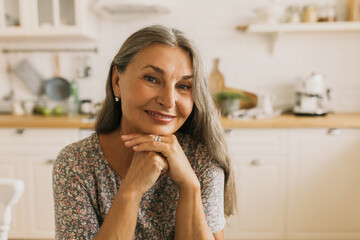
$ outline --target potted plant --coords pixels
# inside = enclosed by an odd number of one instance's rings
[[[227,115],[232,112],[240,109],[240,102],[243,101],[249,101],[248,97],[244,94],[238,92],[224,91],[220,91],[215,95],[215,99],[217,103],[221,110],[221,113],[226,116]]]

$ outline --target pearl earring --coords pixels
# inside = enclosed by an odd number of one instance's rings
[[[121,101],[120,100],[116,95],[115,100],[117,102]]]

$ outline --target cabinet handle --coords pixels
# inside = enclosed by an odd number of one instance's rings
[[[264,160],[260,159],[254,159],[252,160],[251,160],[250,164],[253,166],[259,166],[264,164],[266,162]]]
[[[48,159],[47,161],[46,159],[45,165],[53,165],[55,161],[54,159]]]
[[[19,128],[20,129],[16,129],[15,131],[17,135],[23,135],[25,133],[25,129]]]
[[[341,135],[342,131],[341,133],[341,129],[335,128],[331,128],[329,129],[328,130],[328,135],[337,136]]]

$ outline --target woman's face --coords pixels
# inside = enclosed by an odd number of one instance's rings
[[[162,44],[152,44],[141,51],[135,56],[124,72],[119,73],[114,66],[112,79],[114,92],[117,97],[121,98],[122,115],[121,124],[121,132],[125,134],[130,133],[149,133],[163,135],[174,133],[181,127],[191,113],[194,103],[192,94],[193,78],[193,72],[191,59],[185,51],[178,47],[172,47]]]

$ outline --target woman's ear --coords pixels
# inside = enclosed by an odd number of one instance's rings
[[[121,97],[120,88],[119,80],[120,80],[118,71],[116,66],[113,66],[112,71],[112,85],[113,91],[115,96],[119,98]]]

